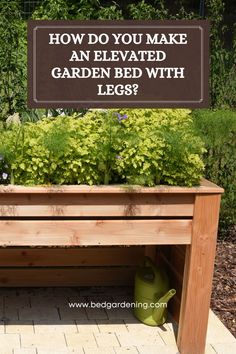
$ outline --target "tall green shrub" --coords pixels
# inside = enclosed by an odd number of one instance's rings
[[[8,115],[24,110],[26,103],[26,77],[27,73],[26,58],[26,52],[27,48],[26,41],[26,26],[21,17],[20,2],[19,0],[14,0],[10,1],[1,1],[0,4],[0,119],[6,119]]]
[[[193,112],[194,122],[197,131],[205,143],[206,151],[204,155],[205,169],[205,176],[225,189],[222,199],[221,216],[221,225],[223,230],[232,224],[236,224],[236,111],[226,110],[219,110],[215,111],[205,110],[197,111]]]
[[[27,63],[26,54],[27,49],[26,36],[26,24],[21,17],[25,1],[19,0],[2,0],[0,4],[0,119],[5,119],[15,112],[20,112],[25,120],[39,120],[42,115],[40,111],[27,109],[26,102],[27,85],[26,80]],[[199,4],[191,3],[187,1],[180,1],[171,2],[160,0],[120,1],[116,2],[101,0],[46,0],[39,2],[31,16],[35,19],[77,19],[81,20],[90,19],[116,19],[120,20],[125,19],[195,19],[199,18]],[[213,107],[236,107],[236,78],[235,74],[236,52],[236,33],[233,28],[226,27],[225,16],[225,2],[220,0],[205,0],[205,15],[211,22],[211,101]],[[229,42],[225,42],[226,34],[232,31]],[[49,113],[58,116],[58,111],[54,110]],[[67,110],[66,114],[70,114]]]
[[[206,0],[208,17],[211,23],[210,42],[210,47],[211,51],[210,60],[210,67],[211,73],[210,77],[211,91],[211,101],[213,107],[236,107],[236,74],[235,76],[236,68],[236,27],[230,29],[233,33],[232,42],[229,48],[226,48],[225,39],[225,33],[227,29],[224,19],[225,3],[221,0]]]

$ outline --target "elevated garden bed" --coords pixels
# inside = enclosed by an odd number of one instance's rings
[[[165,186],[151,187],[101,186],[64,186],[44,187],[0,186],[0,286],[77,286],[100,285],[132,285],[136,268],[145,254],[151,256],[154,261],[164,263],[169,271],[172,286],[177,289],[177,295],[172,301],[170,311],[179,324],[178,337],[178,344],[181,354],[203,354],[204,350],[214,262],[220,200],[222,189],[204,179],[199,187],[169,187]]]

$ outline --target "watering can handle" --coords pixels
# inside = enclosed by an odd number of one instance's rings
[[[144,266],[147,267],[151,267],[155,275],[156,271],[156,268],[154,263],[151,259],[150,257],[146,256],[144,258]]]

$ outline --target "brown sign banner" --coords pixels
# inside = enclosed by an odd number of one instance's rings
[[[28,21],[28,107],[33,108],[86,108],[93,107],[100,108],[137,107],[156,108],[161,107],[165,108],[178,107],[201,108],[209,106],[209,24],[206,20],[130,21],[40,21]]]

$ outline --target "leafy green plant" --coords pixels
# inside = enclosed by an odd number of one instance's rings
[[[41,112],[41,110],[30,110],[26,108],[27,76],[26,53],[27,49],[26,32],[26,24],[22,17],[23,2],[20,0],[4,1],[0,1],[0,120],[4,120],[15,112],[19,112],[23,121],[36,121],[44,116],[56,116],[62,113],[55,110]],[[32,19],[77,19],[81,20],[90,19],[140,19],[144,20],[151,19],[199,19],[199,4],[190,4],[186,1],[179,0],[172,3],[161,0],[147,0],[120,2],[97,0],[45,0],[38,3],[32,15]],[[235,74],[236,50],[236,29],[231,25],[226,23],[226,16],[225,3],[229,7],[229,1],[213,0],[205,0],[205,14],[211,23],[211,35],[210,39],[211,51],[211,73],[210,77],[211,89],[211,103],[213,107],[236,107],[236,78]],[[79,112],[76,110],[68,111],[64,110],[65,115]]]
[[[74,116],[60,116],[56,118],[45,118],[35,123],[27,122],[20,126],[13,126],[7,129],[2,128],[0,146],[0,153],[11,169],[11,183],[28,185],[33,184],[97,184],[120,183],[138,184],[150,186],[157,184],[182,185],[190,186],[198,183],[202,174],[203,166],[201,155],[204,150],[202,142],[193,131],[191,118],[188,110],[140,110],[92,110],[81,118]]]
[[[165,6],[163,0],[153,2],[153,4],[148,3],[144,0],[142,0],[137,3],[132,3],[128,5],[128,8],[130,15],[131,18],[137,20],[141,20],[164,19],[168,17],[168,10]]]
[[[225,3],[220,0],[207,0],[208,17],[211,22],[210,44],[211,46],[211,74],[210,78],[211,88],[211,98],[213,107],[236,107],[236,80],[235,76],[236,66],[236,26],[233,30],[233,40],[229,51],[227,50],[224,41],[224,35],[228,27],[223,23],[224,17]]]
[[[117,160],[121,159],[120,152],[124,143],[134,144],[134,142],[138,140],[138,135],[130,131],[125,128],[124,121],[129,117],[125,113],[122,115],[117,112],[112,110],[108,111],[97,111],[89,113],[84,117],[87,119],[93,119],[96,123],[96,129],[98,133],[100,138],[99,143],[95,152],[98,160],[98,170],[103,177],[103,183],[108,184],[113,181],[117,182],[121,182],[119,175],[114,167]]]
[[[204,155],[205,169],[205,176],[225,189],[225,192],[222,197],[221,214],[221,230],[227,229],[231,225],[236,223],[236,112],[231,110],[199,110],[193,112],[194,124],[198,134],[199,134],[205,143],[206,147],[206,151]]]
[[[119,7],[119,5],[115,2],[109,6],[102,6],[98,11],[97,19],[102,20],[119,20],[123,19],[123,16],[122,11]]]
[[[26,103],[26,56],[26,26],[21,17],[20,2],[17,0],[5,1],[0,2],[0,119],[5,119],[8,115],[24,110]]]
[[[10,179],[10,183],[13,184],[15,183],[15,170],[16,164],[15,166],[16,159],[23,155],[24,145],[24,126],[16,124],[11,124],[6,131],[1,126],[0,135],[1,133],[0,148],[0,155],[5,166],[7,166],[7,170],[10,172],[8,176]],[[2,173],[8,173],[7,171]]]
[[[9,167],[5,161],[3,155],[0,155],[0,184],[8,184],[10,181],[10,174]]]
[[[81,20],[90,19],[98,19],[102,20],[107,19],[114,20],[123,18],[122,11],[116,2],[113,2],[104,6],[97,0],[81,0],[77,2],[62,0],[44,0],[40,6],[36,8],[32,16],[33,19],[48,19],[52,20],[61,19],[77,19]]]
[[[124,123],[128,131],[137,132],[139,139],[134,142],[124,141],[124,148],[119,152],[120,158],[117,162],[117,170],[129,183],[136,184],[142,184],[151,186],[157,184],[182,185],[190,186],[199,183],[200,177],[203,171],[203,164],[201,160],[201,155],[204,150],[202,142],[193,131],[192,122],[188,110],[148,109],[119,111],[122,115],[125,111],[129,118]]]
[[[36,9],[33,14],[32,18],[36,20],[40,19],[45,20],[70,19],[68,18],[70,18],[68,2],[65,0],[44,0],[40,6],[36,8]]]

